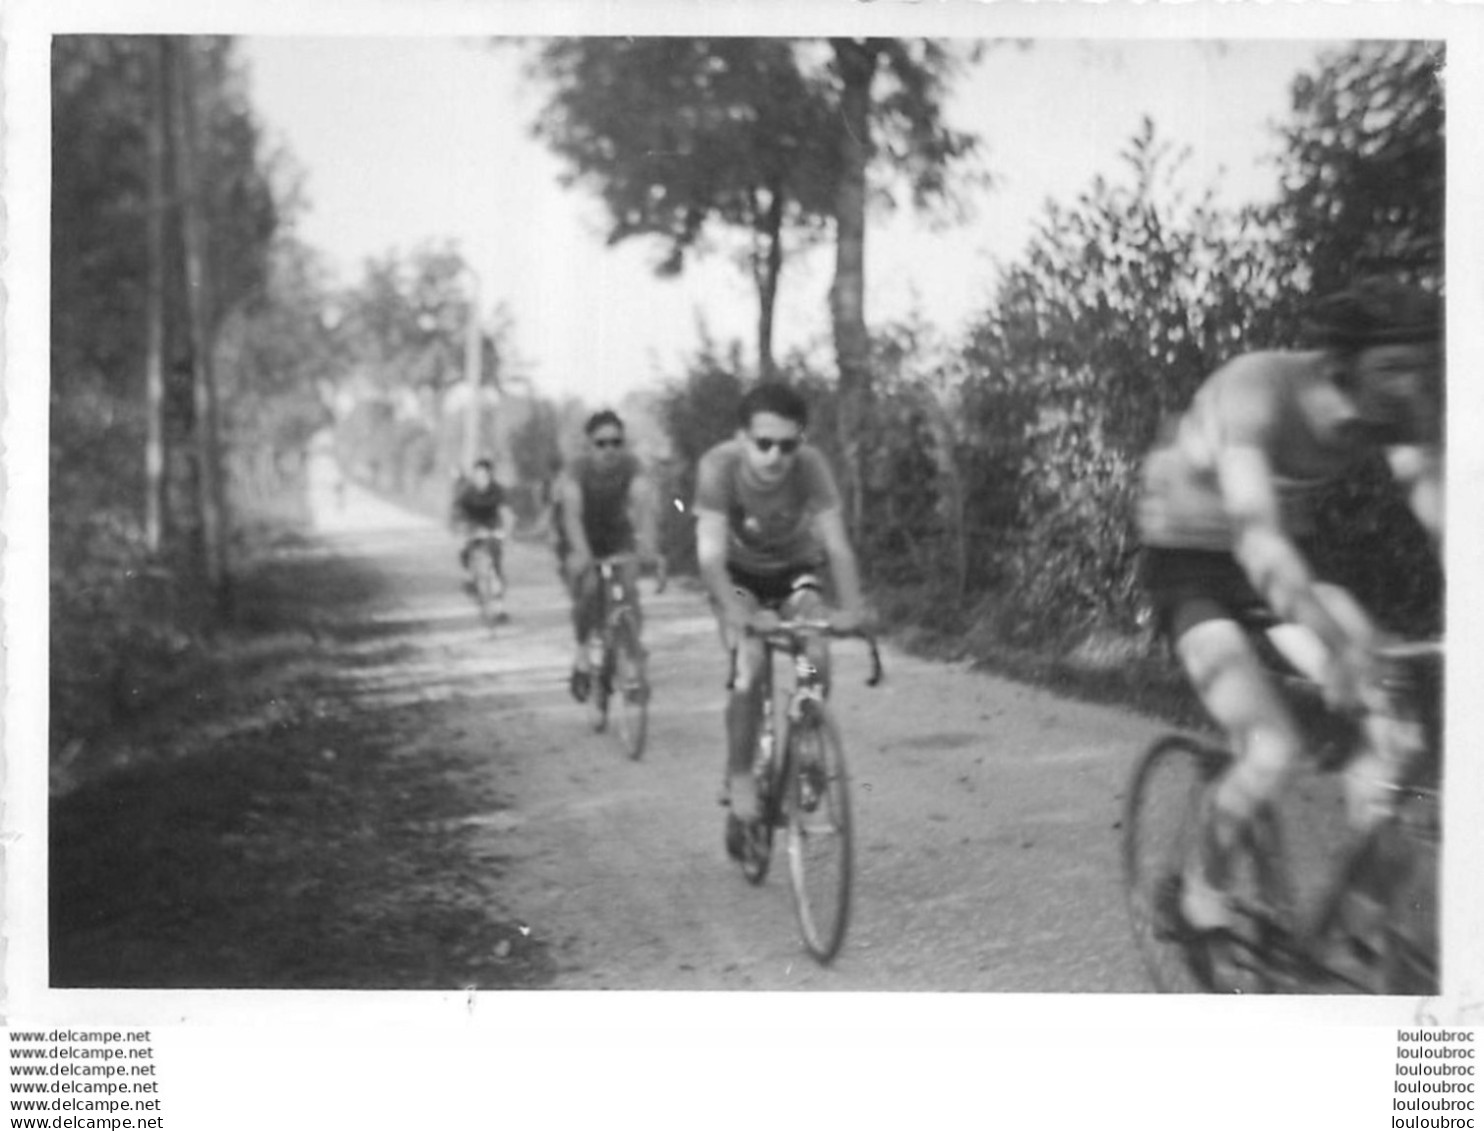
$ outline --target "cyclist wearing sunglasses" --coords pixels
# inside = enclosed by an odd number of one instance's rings
[[[728,793],[736,816],[744,822],[755,818],[756,795],[749,773],[760,709],[757,678],[765,660],[764,646],[745,630],[767,631],[784,618],[828,619],[837,630],[860,627],[864,614],[857,562],[846,533],[837,486],[824,456],[804,440],[808,409],[799,393],[784,384],[771,382],[758,385],[741,400],[737,436],[710,449],[700,461],[695,502],[699,567],[731,659],[733,676],[726,711]],[[827,562],[840,608],[832,613],[825,610],[818,573]],[[814,664],[828,677],[828,644],[822,637],[812,645]]]
[[[1244,625],[1263,624],[1259,614],[1269,609],[1283,623],[1269,634],[1286,659],[1323,687],[1331,707],[1363,714],[1366,740],[1346,779],[1350,821],[1359,830],[1386,815],[1392,788],[1423,741],[1414,728],[1384,717],[1372,655],[1378,632],[1359,602],[1343,588],[1316,578],[1299,547],[1312,526],[1308,505],[1317,488],[1351,475],[1368,459],[1382,453],[1435,546],[1440,541],[1443,483],[1439,304],[1434,295],[1399,284],[1371,279],[1316,305],[1310,323],[1318,348],[1304,352],[1257,352],[1238,357],[1210,376],[1186,413],[1170,426],[1145,459],[1139,511],[1143,577],[1159,622],[1201,700],[1238,755],[1232,769],[1213,792],[1208,834],[1183,877],[1181,909],[1189,927],[1199,930],[1229,929],[1235,921],[1225,895],[1229,857],[1254,813],[1278,796],[1304,747],[1301,732]]]
[[[586,642],[598,625],[599,597],[597,572],[593,567],[596,559],[637,553],[638,559],[630,558],[621,565],[622,582],[636,611],[640,608],[636,583],[640,562],[654,562],[661,580],[664,575],[664,563],[657,553],[657,521],[653,490],[637,458],[626,449],[624,424],[617,414],[608,409],[593,414],[585,424],[586,451],[568,464],[557,487],[558,558],[573,602],[572,621],[576,638],[570,688],[575,699],[584,702],[590,691],[592,671]]]

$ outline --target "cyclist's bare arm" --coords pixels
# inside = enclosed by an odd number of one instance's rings
[[[1350,680],[1359,682],[1369,662],[1369,649],[1374,633],[1369,619],[1353,598],[1335,586],[1317,586],[1310,567],[1282,525],[1279,500],[1268,458],[1258,446],[1230,445],[1217,456],[1216,468],[1223,499],[1235,530],[1234,553],[1253,585],[1280,619],[1302,625],[1317,636],[1330,655],[1348,670]]]
[[[835,590],[841,606],[833,619],[840,628],[858,627],[865,615],[858,564],[845,527],[842,511],[836,507],[820,512],[814,520],[815,533],[826,549]]]
[[[1435,548],[1441,551],[1445,496],[1442,453],[1435,445],[1412,445],[1389,448],[1387,452],[1387,459],[1394,477],[1406,493],[1411,509],[1428,533]]]
[[[696,513],[697,521],[696,533],[698,563],[702,579],[709,593],[719,606],[726,624],[739,632],[750,623],[750,611],[745,603],[737,596],[726,568],[729,531],[726,516],[721,512],[699,507]]]
[[[560,488],[562,504],[562,518],[570,551],[570,557],[575,570],[585,569],[594,559],[586,537],[583,522],[583,501],[581,488],[577,481],[569,476],[563,476]]]

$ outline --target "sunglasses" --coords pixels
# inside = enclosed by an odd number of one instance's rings
[[[803,440],[797,437],[778,439],[766,437],[752,437],[752,442],[761,453],[768,454],[776,445],[782,455],[786,456],[793,455],[798,449]]]
[[[598,438],[593,441],[595,447],[602,449],[615,449],[623,447],[624,443],[624,439],[616,437],[611,437],[607,438]]]

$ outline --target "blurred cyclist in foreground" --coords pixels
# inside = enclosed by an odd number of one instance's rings
[[[1146,458],[1138,518],[1143,546],[1143,576],[1160,624],[1204,706],[1227,735],[1237,760],[1212,794],[1207,836],[1185,874],[1180,908],[1189,928],[1220,931],[1235,924],[1226,894],[1231,851],[1255,811],[1278,796],[1303,747],[1299,728],[1243,625],[1264,605],[1284,624],[1271,637],[1287,659],[1322,686],[1331,708],[1364,712],[1365,748],[1350,766],[1347,786],[1350,823],[1359,830],[1387,815],[1392,788],[1423,743],[1415,726],[1384,717],[1372,654],[1378,629],[1350,593],[1316,577],[1298,544],[1311,530],[1308,508],[1316,489],[1351,474],[1369,457],[1382,453],[1435,547],[1440,545],[1443,510],[1441,312],[1437,296],[1400,284],[1372,279],[1316,304],[1310,323],[1319,348],[1306,352],[1258,351],[1237,357],[1209,376],[1185,414],[1169,426]]]

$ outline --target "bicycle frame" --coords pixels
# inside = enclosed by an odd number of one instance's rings
[[[1198,936],[1154,934],[1154,950],[1174,942],[1210,973],[1208,946],[1218,946],[1236,971],[1256,976],[1263,990],[1302,991],[1330,982],[1373,991],[1372,979],[1387,992],[1413,992],[1396,986],[1403,974],[1422,982],[1436,982],[1435,938],[1428,926],[1430,894],[1406,886],[1427,877],[1418,870],[1437,843],[1437,785],[1441,772],[1440,696],[1433,696],[1431,660],[1443,658],[1438,641],[1377,648],[1384,674],[1380,685],[1388,701],[1387,717],[1422,727],[1422,744],[1405,777],[1391,785],[1396,801],[1385,816],[1357,831],[1348,820],[1339,842],[1321,832],[1315,842],[1326,859],[1319,881],[1301,903],[1291,884],[1278,815],[1285,807],[1317,805],[1315,798],[1293,793],[1253,818],[1240,856],[1253,868],[1258,897],[1235,904],[1247,928],[1205,943]],[[1201,750],[1201,745],[1172,734],[1156,742],[1138,765],[1125,826],[1125,866],[1131,907],[1143,907],[1148,879],[1162,886],[1174,863],[1147,871],[1131,863],[1143,852],[1131,846],[1145,844],[1146,776],[1171,749]],[[1362,892],[1373,898],[1382,915],[1361,935],[1334,935],[1350,898]],[[1231,753],[1205,747],[1202,797],[1231,765]],[[1316,779],[1333,778],[1349,759],[1311,749],[1308,767]],[[1330,958],[1330,946],[1362,944],[1360,976],[1347,972],[1344,957]],[[1145,948],[1144,911],[1135,911],[1135,936]],[[1414,825],[1409,819],[1420,802],[1423,819]],[[1161,962],[1145,951],[1152,973]]]
[[[773,785],[781,783],[786,776],[791,730],[813,703],[821,703],[827,698],[823,674],[807,655],[807,641],[812,636],[862,639],[868,644],[873,668],[866,684],[873,687],[881,682],[882,669],[878,645],[873,636],[856,631],[838,632],[826,621],[793,620],[780,623],[776,629],[759,633],[749,633],[762,639],[765,649],[765,661],[761,671],[763,718],[760,725],[771,735],[771,755],[778,763]],[[777,701],[774,665],[779,654],[785,656],[794,664],[794,681],[781,721],[776,716]],[[781,795],[781,790],[773,789],[769,793]]]
[[[634,615],[634,605],[623,583],[622,567],[633,559],[627,555],[617,555],[597,560],[594,565],[598,580],[598,609],[597,626],[605,649],[611,647],[613,633],[619,621],[624,617]]]
[[[633,555],[615,555],[597,560],[594,565],[597,586],[595,635],[599,651],[594,667],[596,680],[590,700],[594,730],[603,731],[608,725],[610,698],[617,694],[619,704],[618,723],[619,736],[631,758],[636,760],[642,756],[647,730],[649,686],[644,673],[645,666],[637,603],[625,583],[624,566],[634,560]],[[615,687],[613,682],[617,673],[619,686]]]

